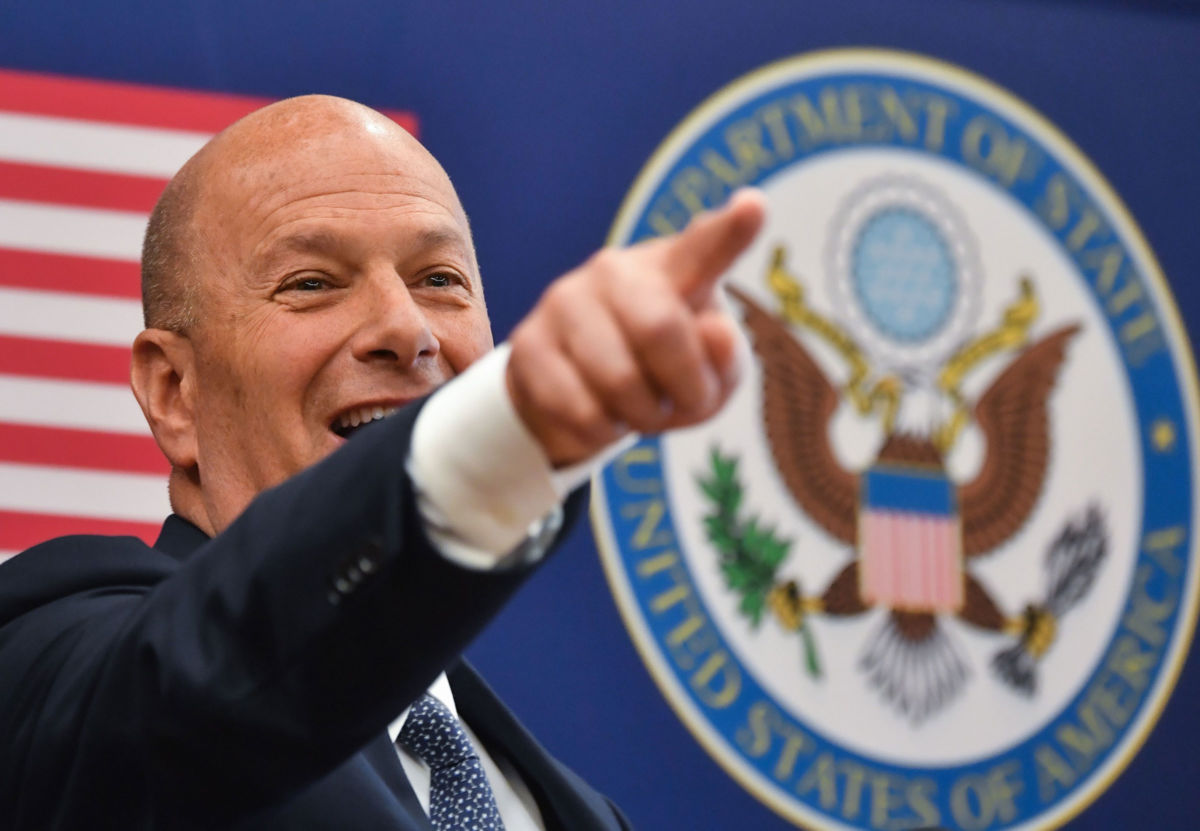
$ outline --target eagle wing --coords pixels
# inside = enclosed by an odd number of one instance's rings
[[[974,410],[975,419],[984,433],[987,449],[983,465],[975,478],[959,490],[964,553],[968,558],[986,553],[1013,535],[1027,519],[1038,499],[1045,477],[1049,451],[1048,399],[1064,357],[1067,343],[1081,329],[1077,324],[1056,331],[1028,348],[1002,372],[981,397]]]
[[[763,410],[765,429],[779,472],[799,506],[833,537],[852,546],[856,539],[857,477],[843,468],[834,456],[828,435],[829,422],[838,405],[838,393],[808,352],[776,317],[768,313],[741,291],[729,286],[728,291],[744,306],[744,319],[763,369]]]

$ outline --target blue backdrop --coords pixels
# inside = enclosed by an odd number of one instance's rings
[[[1025,0],[842,0],[823,4],[785,0],[578,4],[523,0],[502,3],[290,0],[136,2],[132,0],[0,0],[0,66],[272,97],[323,91],[418,114],[423,139],[450,172],[472,219],[497,336],[502,338],[548,282],[602,244],[622,197],[657,144],[701,99],[748,70],[784,56],[835,46],[879,46],[916,51],[966,67],[1004,86],[1048,117],[1092,159],[1132,210],[1164,268],[1194,341],[1200,333],[1200,236],[1196,209],[1200,185],[1200,3],[1084,3]],[[545,743],[624,807],[637,826],[648,829],[726,829],[791,827],[740,788],[702,751],[651,683],[616,612],[588,527],[578,527],[568,548],[538,574],[470,652],[474,661]],[[1197,828],[1200,668],[1192,657],[1156,729],[1124,775],[1071,826],[1082,828]]]

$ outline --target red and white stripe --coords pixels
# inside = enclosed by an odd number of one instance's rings
[[[215,132],[269,100],[0,70],[0,560],[52,536],[75,533],[132,534],[152,541],[167,510],[166,463],[156,447],[128,385],[129,346],[141,327],[139,257],[144,224],[159,193],[180,165]],[[410,113],[388,113],[414,134],[417,122]]]
[[[860,558],[862,596],[865,602],[908,611],[931,612],[956,611],[962,607],[964,588],[958,517],[871,509],[866,509],[861,525]]]

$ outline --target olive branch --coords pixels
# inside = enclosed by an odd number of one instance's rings
[[[697,484],[712,503],[712,510],[703,517],[706,534],[720,555],[720,567],[729,587],[741,594],[739,609],[757,628],[767,605],[767,595],[774,586],[776,569],[788,554],[790,541],[778,538],[773,529],[761,526],[756,516],[743,521],[737,516],[743,499],[743,489],[737,475],[737,457],[723,456],[715,446],[710,457],[711,473],[709,477],[697,477]]]
[[[696,476],[696,483],[711,503],[711,511],[702,517],[707,537],[716,549],[720,559],[719,565],[729,587],[740,594],[739,610],[746,616],[754,629],[758,627],[769,604],[768,597],[777,587],[776,572],[789,553],[791,540],[779,537],[774,528],[763,525],[758,516],[752,515],[744,519],[739,517],[744,491],[738,476],[738,460],[736,456],[724,456],[715,445],[711,451],[709,476]],[[804,643],[806,667],[811,677],[819,677],[821,673],[811,632],[803,619],[798,627]]]

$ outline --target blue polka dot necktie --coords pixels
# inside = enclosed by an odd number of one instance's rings
[[[426,764],[431,771],[430,819],[436,831],[503,831],[504,827],[491,789],[479,759],[469,739],[456,718],[443,703],[425,693],[411,708],[395,742]]]

